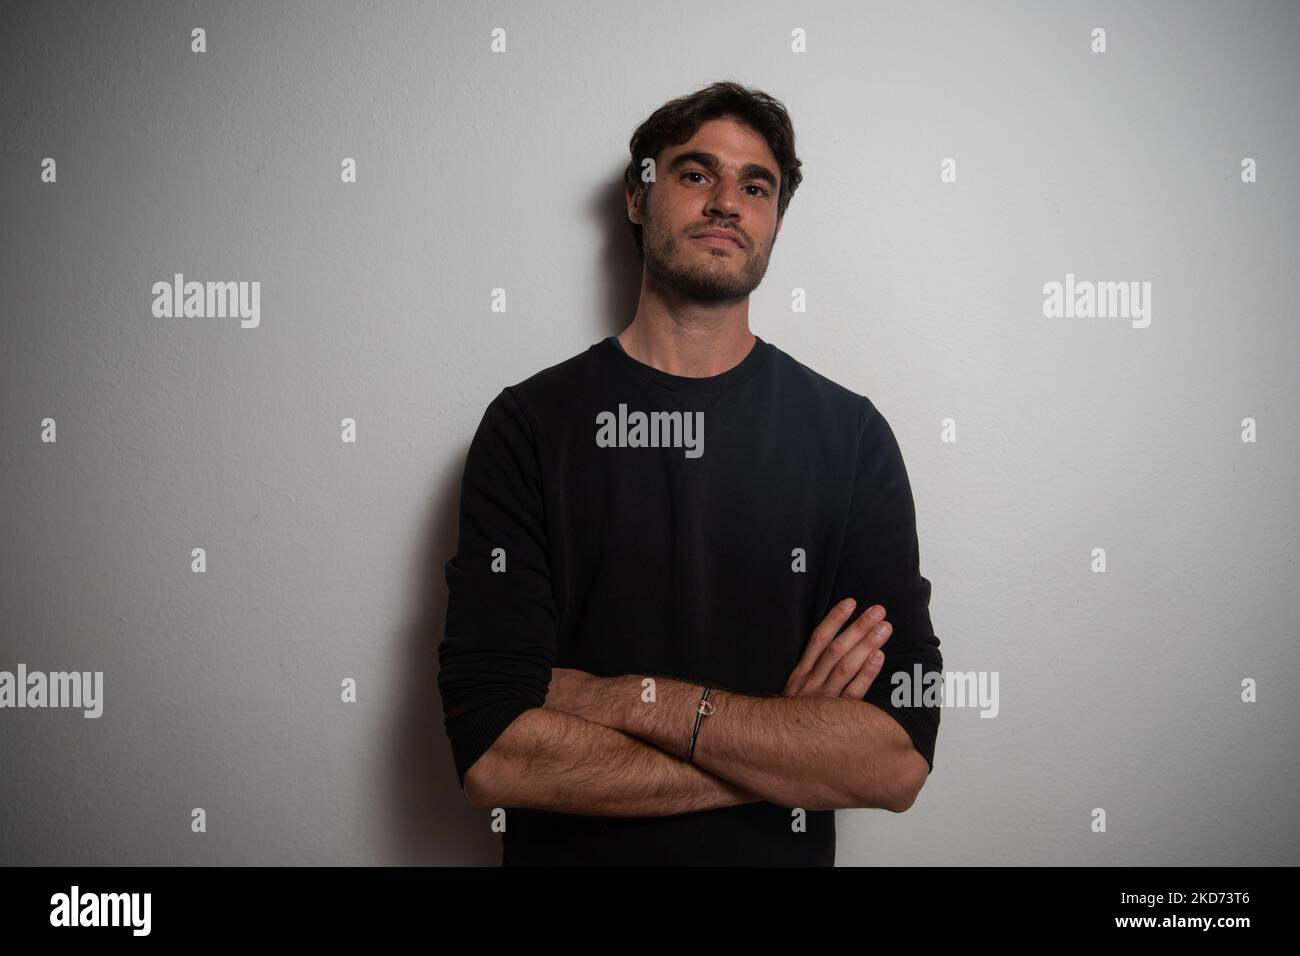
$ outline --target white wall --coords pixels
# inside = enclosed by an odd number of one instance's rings
[[[464,453],[486,403],[500,390],[622,328],[633,313],[639,276],[620,191],[630,132],[662,102],[727,77],[772,93],[791,110],[805,174],[750,312],[753,331],[880,406],[900,437],[917,501],[922,558],[947,669],[999,672],[1000,715],[945,710],[933,776],[909,813],[841,812],[839,864],[1296,864],[1296,614],[1297,184],[1300,9],[1294,4],[756,3],[101,4],[5,6],[3,29],[1,389],[0,668],[103,670],[105,714],[0,710],[0,859],[7,863],[497,863],[497,837],[458,791],[433,680]],[[151,286],[178,271],[192,279],[260,281],[261,321],[154,318]],[[1069,274],[1091,281],[1151,281],[1152,321],[1043,317],[1043,285]],[[342,157],[357,158],[358,183],[339,182]],[[339,441],[344,416],[358,420],[357,444]],[[508,289],[508,313],[488,309],[494,287]],[[207,548],[207,573],[190,571],[191,548]],[[207,53],[190,52],[192,27],[207,29]],[[342,678],[358,681],[358,703],[340,702]],[[1241,182],[1242,158],[1258,161],[1258,183]],[[1259,680],[1258,703],[1239,700],[1246,677]],[[190,832],[192,808],[206,808],[207,833]],[[1106,28],[1108,52],[1090,51],[1092,28]],[[494,27],[506,29],[508,53],[489,51]],[[57,443],[39,441],[44,417],[57,420]],[[40,181],[43,158],[57,159],[57,183]],[[794,288],[807,290],[808,312],[790,312]],[[790,52],[793,29],[807,31],[807,53]],[[1106,549],[1106,574],[1091,571],[1092,548]],[[957,182],[939,181],[944,158],[956,159]],[[1107,811],[1107,833],[1089,831],[1096,807]],[[1258,442],[1240,441],[1246,417],[1257,420]]]

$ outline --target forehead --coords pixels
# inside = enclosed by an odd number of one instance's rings
[[[669,161],[678,154],[690,151],[704,151],[716,154],[725,165],[742,165],[748,163],[758,163],[775,170],[779,163],[764,138],[755,130],[728,117],[719,117],[704,122],[692,137],[683,143],[667,147],[664,152],[663,159]]]

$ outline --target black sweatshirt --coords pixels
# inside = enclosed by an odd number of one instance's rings
[[[913,678],[943,668],[928,609],[931,585],[920,573],[913,497],[900,449],[889,424],[869,399],[838,385],[757,336],[755,346],[737,366],[703,379],[669,374],[631,358],[610,338],[499,393],[488,406],[466,455],[456,555],[444,565],[449,594],[438,681],[459,780],[516,717],[546,701],[552,666],[582,669],[597,676],[662,675],[743,694],[780,695],[813,630],[838,600],[856,598],[852,620],[873,604],[882,604],[893,629],[883,667],[864,698],[896,719],[932,769],[940,708],[894,703],[893,672]],[[657,817],[603,817],[508,807],[502,864],[833,865],[835,853],[834,810],[809,811],[801,833],[791,809],[764,802]],[[693,714],[683,715],[683,752],[690,736]]]

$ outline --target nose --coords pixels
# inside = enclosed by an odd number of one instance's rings
[[[709,196],[707,212],[712,216],[730,218],[735,217],[740,206],[739,188],[735,182],[725,177],[720,177],[714,189]]]

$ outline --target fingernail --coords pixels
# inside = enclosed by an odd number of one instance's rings
[[[841,610],[851,610],[854,605],[854,599],[850,598],[847,598],[840,602],[839,606]]]

